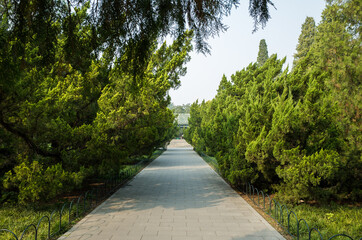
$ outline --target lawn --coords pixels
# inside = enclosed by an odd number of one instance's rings
[[[305,219],[311,228],[314,227],[318,229],[321,233],[324,239],[328,239],[334,235],[343,233],[348,235],[357,240],[362,237],[362,210],[360,206],[339,205],[335,203],[333,203],[326,205],[312,205],[304,204],[297,206],[295,206],[291,209],[295,212],[299,219]],[[343,239],[341,238],[334,238],[337,239]]]
[[[18,236],[19,240],[23,231],[31,224],[37,226],[40,219],[44,216],[51,216],[54,209],[59,209],[60,206],[57,204],[49,204],[51,205],[34,206],[36,205],[22,206],[12,205],[0,207],[0,229],[8,229],[14,232]],[[69,211],[63,211],[62,224],[61,232],[57,233],[59,230],[59,210],[53,216],[51,223],[51,234],[54,235],[64,232],[69,228],[68,219],[69,215],[68,214]],[[38,232],[38,239],[46,239],[48,232],[48,222],[47,218],[44,218],[40,225]],[[34,239],[35,230],[33,226],[31,226],[25,235],[24,239]],[[10,234],[3,233],[0,235],[0,239],[16,239]],[[78,220],[75,216],[75,212],[73,208],[71,223]]]

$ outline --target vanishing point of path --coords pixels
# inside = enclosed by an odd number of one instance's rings
[[[96,240],[175,240],[232,240],[263,239],[268,240],[284,238],[274,229],[242,198],[193,151],[191,147],[181,140],[174,140],[163,154],[137,175],[134,179],[124,186],[66,233],[59,239],[74,240],[83,240],[87,239]]]

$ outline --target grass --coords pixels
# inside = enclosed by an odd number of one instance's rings
[[[218,173],[220,174],[219,171],[218,164],[216,158],[214,157],[209,156],[202,153],[199,153],[200,155],[204,160],[206,162]]]
[[[18,236],[19,240],[23,231],[31,224],[37,225],[40,219],[44,216],[50,216],[54,209],[59,209],[60,206],[57,204],[50,204],[52,205],[40,206],[31,205],[27,206],[20,206],[16,205],[8,206],[4,206],[0,208],[0,229],[8,229],[14,232]],[[79,219],[75,218],[75,211],[74,207],[71,213],[72,219],[69,225],[68,220],[68,211],[69,208],[63,213],[61,230],[59,233],[59,212],[56,212],[53,216],[51,223],[51,233],[53,234],[58,232],[57,236],[58,235],[64,232],[68,229],[70,225]],[[38,231],[38,239],[46,239],[48,232],[48,223],[45,217],[41,222]],[[30,227],[26,233],[23,239],[34,239],[35,231],[33,227]],[[3,233],[0,235],[0,239],[5,240],[16,239],[9,233]]]
[[[350,236],[356,240],[362,239],[362,208],[358,206],[341,205],[331,202],[333,203],[322,205],[315,205],[303,204],[296,206],[288,206],[288,211],[292,210],[297,216],[298,220],[303,219],[306,221],[310,229],[317,228],[324,239],[328,239],[337,234],[345,234]],[[214,158],[201,153],[200,156],[217,172],[219,172],[217,160]],[[303,220],[300,224],[300,240],[309,239],[309,236],[307,228]],[[292,233],[296,236],[297,222],[293,214],[290,214],[290,228]],[[286,230],[289,222],[287,222],[288,216],[287,211],[283,209],[283,225]],[[320,238],[317,232],[313,230],[312,232],[311,239],[320,239]],[[342,237],[336,237],[332,240],[345,240],[350,238]],[[257,196],[254,196],[254,200],[257,204]],[[266,205],[268,209],[269,201]],[[253,205],[253,201],[249,201]],[[259,210],[262,206],[258,206]],[[252,206],[257,208],[257,205]],[[253,199],[252,195],[250,199]]]
[[[311,228],[314,227],[318,229],[321,233],[324,239],[328,239],[334,235],[343,233],[348,235],[357,240],[362,237],[362,210],[360,206],[355,206],[339,205],[335,203],[330,203],[332,204],[326,205],[313,206],[311,205],[305,204],[293,207],[292,210],[295,212],[299,219],[305,219]]]
[[[161,155],[166,149],[158,149],[154,151],[152,155],[149,159],[151,161],[155,160],[155,159]]]
[[[0,207],[0,229],[8,229],[15,233],[19,239],[24,231],[30,224],[34,224],[34,226],[29,227],[24,236],[24,240],[30,239],[34,240],[35,232],[35,228],[38,224],[39,220],[44,216],[50,217],[54,210],[55,211],[50,224],[51,228],[49,232],[53,235],[52,239],[55,239],[65,232],[74,224],[82,218],[80,217],[76,217],[77,207],[75,198],[70,214],[70,223],[69,220],[69,210],[70,206],[69,203],[62,205],[65,203],[58,203],[55,201],[52,203],[48,203],[34,204],[25,206],[21,206],[14,204],[8,204]],[[139,160],[139,164],[124,166],[121,171],[126,174],[128,178],[135,175],[147,165],[151,161],[155,159],[162,154],[165,150],[156,150],[150,158],[142,157]],[[49,226],[47,218],[44,218],[39,225],[38,234],[38,239],[47,239],[48,229]],[[79,216],[84,216],[89,211],[98,205],[94,202],[91,204],[86,202],[86,209],[84,212],[83,199],[81,199],[79,207]],[[10,233],[1,231],[0,234],[0,240],[12,240],[16,238]],[[62,214],[61,227],[59,231],[60,220],[60,213],[63,205],[64,207]]]

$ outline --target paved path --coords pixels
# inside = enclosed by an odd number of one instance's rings
[[[275,230],[205,163],[191,148],[185,148],[184,144],[182,148],[170,148],[141,172],[127,185],[123,187],[65,234],[60,239],[123,240],[165,240],[186,240],[190,239],[201,240],[214,240],[285,239]],[[172,143],[171,146],[179,146],[181,145]]]

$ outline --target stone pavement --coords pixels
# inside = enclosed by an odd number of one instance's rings
[[[83,219],[59,239],[74,240],[79,239],[104,240],[108,239],[115,240],[186,240],[190,239],[201,240],[210,240],[285,239],[274,229],[244,200],[209,167],[188,145],[181,142],[172,142],[167,151],[154,161],[125,186],[118,191]],[[183,146],[178,148],[170,148],[170,146]]]

